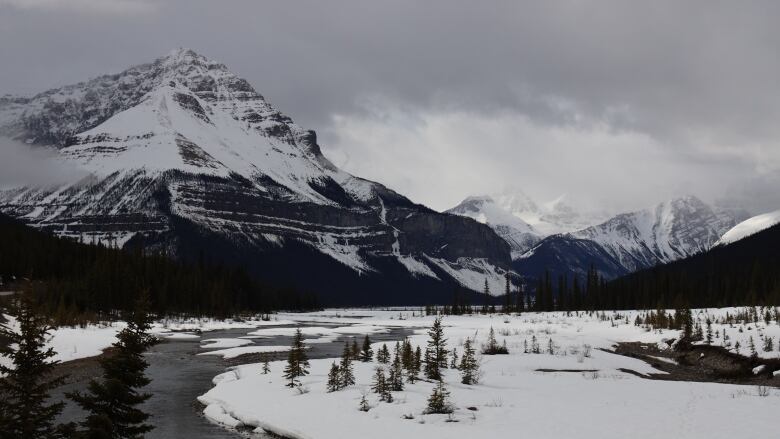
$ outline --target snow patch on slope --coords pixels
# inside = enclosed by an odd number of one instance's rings
[[[745,238],[780,223],[780,210],[755,216],[744,221],[738,224],[726,232],[722,236],[714,245],[726,245]]]
[[[475,291],[483,292],[486,280],[488,285],[491,295],[497,296],[503,294],[505,286],[505,271],[499,269],[482,258],[458,258],[457,262],[453,263],[445,259],[437,258],[433,258],[426,255],[427,260],[445,272],[465,287]]]

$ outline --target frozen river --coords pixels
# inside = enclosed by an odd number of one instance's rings
[[[196,354],[206,351],[200,346],[203,341],[216,338],[239,338],[256,329],[232,329],[205,332],[201,338],[181,339],[167,339],[152,347],[146,355],[149,366],[146,374],[153,380],[144,390],[154,395],[144,406],[144,410],[153,415],[148,422],[156,427],[145,437],[162,439],[179,438],[235,438],[243,436],[261,437],[255,434],[230,431],[209,421],[202,416],[202,407],[196,398],[212,388],[212,379],[232,365],[239,364],[242,358],[224,360],[218,356]],[[84,389],[90,377],[100,374],[100,368],[94,360],[85,360],[70,368],[71,381],[60,389],[60,394],[69,391]],[[341,355],[345,340],[353,340],[352,336],[341,336],[332,342],[310,344],[308,354],[311,359],[337,357]],[[370,334],[371,341],[396,341],[412,333],[410,329],[391,328],[390,332]],[[288,335],[252,339],[255,345],[289,345],[292,339]],[[62,421],[77,421],[83,418],[83,412],[73,404],[68,404],[62,415]],[[271,353],[271,360],[286,358],[286,352]],[[362,341],[363,335],[356,335],[358,342]],[[257,361],[249,359],[245,362]]]

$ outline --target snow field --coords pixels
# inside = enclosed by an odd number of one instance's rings
[[[327,373],[334,359],[311,360],[311,373],[303,378],[301,390],[287,388],[282,377],[283,361],[272,362],[270,374],[263,375],[259,364],[238,366],[214,378],[215,387],[198,399],[208,406],[203,413],[213,421],[230,426],[245,424],[292,438],[472,438],[476,437],[593,438],[642,438],[695,437],[722,438],[771,436],[776,429],[780,394],[775,388],[765,397],[759,396],[755,388],[749,386],[646,380],[618,370],[624,367],[640,374],[659,373],[645,362],[601,351],[620,341],[639,341],[667,346],[666,342],[678,336],[678,331],[647,329],[633,325],[637,312],[621,312],[622,319],[608,319],[613,314],[567,316],[563,313],[526,313],[521,316],[444,316],[443,323],[449,349],[457,348],[460,354],[465,337],[474,337],[483,344],[492,325],[499,343],[506,341],[511,355],[482,356],[482,379],[477,386],[460,385],[459,371],[448,369],[444,376],[456,410],[451,416],[422,414],[434,383],[421,381],[394,393],[394,403],[383,403],[369,390],[376,363],[353,362],[357,384],[337,392],[326,393]],[[434,317],[412,316],[412,311],[333,310],[294,316],[301,321],[369,324],[375,326],[429,327]],[[524,354],[522,346],[535,336],[543,354]],[[424,348],[428,329],[417,329],[409,341]],[[365,413],[358,410],[358,403],[365,393],[372,409]],[[767,333],[776,331],[776,321],[761,330]],[[579,372],[542,372],[538,369],[575,370]],[[710,315],[724,314],[730,310],[706,310]],[[545,353],[552,338],[554,354]],[[373,343],[374,352],[382,343]]]

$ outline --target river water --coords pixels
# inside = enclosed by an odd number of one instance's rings
[[[152,382],[143,390],[154,395],[143,405],[143,410],[153,416],[147,421],[156,428],[145,436],[151,439],[186,438],[190,439],[219,438],[263,437],[262,435],[233,431],[212,423],[202,416],[202,405],[195,399],[212,388],[212,379],[232,365],[241,364],[242,359],[223,360],[220,356],[196,355],[205,351],[199,347],[202,341],[214,338],[239,338],[256,329],[232,329],[205,332],[201,338],[185,339],[167,339],[152,347],[146,355],[149,366],[146,373]],[[61,387],[53,396],[59,399],[65,392],[85,389],[89,379],[101,373],[97,361],[83,360],[69,366],[70,377],[67,384]],[[340,357],[345,340],[352,340],[354,336],[343,336],[332,342],[310,344],[307,353],[310,359]],[[390,328],[390,332],[368,335],[373,342],[396,342],[411,334],[412,330],[407,328]],[[69,402],[63,411],[60,421],[79,421],[85,415],[79,407]],[[290,336],[273,336],[268,338],[253,339],[254,345],[289,345],[292,341]],[[271,354],[273,360],[286,358],[286,353]],[[360,344],[364,335],[355,335]],[[256,359],[246,358],[246,363],[256,362]],[[330,326],[318,322],[316,326]]]

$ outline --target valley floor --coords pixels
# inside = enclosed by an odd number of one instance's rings
[[[499,344],[506,340],[510,355],[481,356],[482,377],[478,385],[462,386],[458,370],[447,369],[445,379],[455,411],[452,415],[423,415],[433,382],[406,383],[404,391],[394,392],[394,403],[383,403],[369,390],[377,362],[354,362],[357,384],[331,394],[326,391],[327,374],[333,359],[311,360],[311,373],[302,379],[303,392],[285,387],[282,375],[285,361],[271,362],[271,373],[263,375],[259,364],[240,365],[214,378],[215,387],[198,399],[206,405],[205,416],[224,425],[250,427],[291,438],[472,438],[476,437],[589,438],[766,438],[776,434],[780,409],[780,390],[776,388],[709,383],[653,380],[642,377],[663,373],[643,361],[609,352],[618,342],[648,342],[667,350],[679,331],[647,329],[634,324],[637,312],[591,314],[525,313],[520,316],[491,315],[442,317],[449,348],[462,351],[462,341],[469,336],[484,344],[490,328],[494,327]],[[314,324],[358,324],[373,328],[392,327],[416,328],[409,341],[424,348],[429,327],[435,318],[412,311],[331,310],[319,313],[284,315],[279,318]],[[780,357],[777,345],[780,329],[776,321],[739,325],[713,325],[713,332],[727,330],[731,343],[739,340],[745,354],[751,335],[760,356]],[[736,310],[720,309],[694,313],[703,321]],[[760,353],[764,337],[774,338],[774,351]],[[543,353],[524,353],[524,345],[531,345],[534,336]],[[372,407],[367,413],[357,410],[364,393]],[[767,381],[780,386],[780,376]],[[263,328],[252,333],[262,336]],[[382,344],[372,345],[375,352]]]
[[[377,362],[354,362],[356,385],[329,394],[326,390],[327,373],[339,350],[338,344],[311,360],[310,374],[302,378],[302,391],[286,387],[282,374],[291,334],[301,325],[305,343],[313,348],[356,338],[359,344],[364,336],[394,340],[388,334],[403,329],[413,345],[425,347],[434,316],[424,316],[420,309],[382,310],[357,309],[274,315],[272,321],[204,319],[156,322],[152,331],[162,338],[194,340],[197,355],[217,356],[234,365],[213,379],[213,387],[198,398],[208,419],[229,429],[256,430],[294,439],[417,438],[531,437],[536,438],[764,438],[776,435],[780,410],[780,372],[755,371],[764,378],[761,386],[658,380],[675,361],[670,346],[679,336],[679,331],[651,329],[634,323],[644,312],[550,313],[526,313],[515,315],[442,316],[447,348],[462,352],[465,338],[476,338],[478,346],[485,342],[491,326],[499,343],[506,342],[510,355],[481,356],[481,378],[478,385],[462,385],[459,370],[447,369],[444,377],[455,412],[451,415],[423,415],[434,382],[406,383],[403,391],[393,393],[393,403],[382,402],[369,390]],[[709,317],[712,323],[713,345],[727,345],[731,352],[750,355],[751,338],[756,356],[771,362],[780,359],[780,328],[772,308],[768,322],[763,317],[752,323],[718,322],[745,309],[694,310],[694,317],[703,324]],[[103,325],[56,329],[49,343],[58,352],[58,360],[66,361],[97,355],[112,343],[123,322]],[[617,346],[649,351],[645,361],[612,352]],[[259,362],[259,353],[275,352],[269,374],[262,374]],[[372,406],[367,413],[357,410],[363,394]],[[541,353],[525,353],[532,348],[534,337]],[[164,406],[154,416],[165,418]],[[376,353],[382,342],[372,345]],[[392,353],[395,343],[387,343]]]

